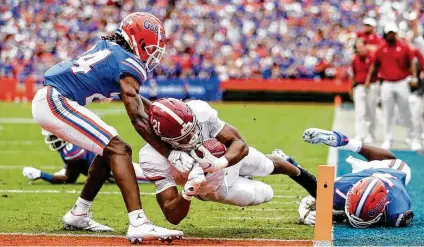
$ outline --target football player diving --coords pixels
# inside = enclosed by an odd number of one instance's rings
[[[335,178],[334,190],[333,217],[336,221],[348,221],[354,228],[365,228],[375,225],[383,225],[395,227],[399,227],[408,226],[413,219],[413,212],[411,209],[411,202],[405,187],[411,180],[411,171],[408,165],[401,160],[396,158],[390,151],[380,148],[374,147],[364,144],[360,141],[354,139],[350,139],[341,133],[334,131],[330,131],[314,128],[306,129],[303,135],[305,141],[312,144],[317,144],[321,143],[333,147],[344,147],[363,156],[367,161],[360,160],[350,156],[345,160],[352,165],[352,173]],[[309,197],[302,199],[299,209],[300,218],[303,223],[309,225],[314,225],[316,213],[315,208],[315,198]]]
[[[87,177],[90,166],[96,155],[95,153],[86,150],[63,140],[51,133],[43,129],[42,128],[42,133],[45,142],[52,151],[57,151],[61,157],[61,158],[64,163],[64,167],[59,171],[53,174],[45,172],[33,167],[23,167],[23,176],[30,180],[36,180],[40,179],[55,184],[71,184],[75,183],[81,174]],[[144,183],[148,182],[144,176],[139,164],[133,162],[133,165],[138,183]],[[114,183],[115,181],[111,172],[108,181]]]
[[[190,153],[194,159],[198,162],[189,173],[182,173],[173,167],[168,160],[148,144],[141,148],[139,155],[139,162],[145,176],[155,184],[157,201],[163,213],[168,221],[173,224],[179,224],[188,214],[193,197],[206,201],[216,202],[239,206],[258,205],[270,201],[273,197],[273,189],[267,184],[246,177],[258,176],[262,177],[274,174],[283,174],[287,175],[307,190],[313,198],[316,194],[316,178],[279,150],[274,150],[273,154],[266,155],[247,144],[237,129],[219,118],[217,111],[204,101],[194,100],[187,102],[170,98],[165,98],[153,102],[150,108],[150,122],[154,131],[164,141],[168,143],[176,150],[181,150]],[[203,145],[203,140],[214,138],[226,146],[226,150],[223,156],[218,158],[213,155]],[[176,185],[183,185],[183,190],[179,193]],[[196,150],[202,154],[196,154]]]

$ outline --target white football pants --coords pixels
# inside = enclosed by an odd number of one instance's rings
[[[424,133],[423,108],[424,106],[423,101],[423,97],[413,93],[409,96],[409,104],[412,118],[412,122],[416,133],[420,136]]]
[[[353,95],[355,110],[355,132],[356,136],[362,139],[370,136],[375,137],[376,114],[376,110],[378,101],[378,83],[372,83],[368,89],[362,84],[356,86],[353,90]]]

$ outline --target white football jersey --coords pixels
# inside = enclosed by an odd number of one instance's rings
[[[156,193],[160,193],[166,189],[178,185],[185,185],[189,174],[183,174],[181,173],[171,165],[167,158],[163,156],[147,143],[139,152],[139,162],[144,174],[149,180],[154,182],[156,186]],[[215,138],[225,125],[225,123],[218,116],[218,112],[214,109],[206,102],[198,100],[188,101],[187,103],[197,117],[201,132],[200,134],[203,139]],[[215,191],[223,179],[226,171],[222,170],[215,173],[208,173],[206,176],[206,182],[198,191],[197,195],[205,195],[211,191]]]

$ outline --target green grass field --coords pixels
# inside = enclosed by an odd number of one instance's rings
[[[59,155],[45,145],[38,124],[25,122],[31,118],[31,104],[12,104],[0,103],[0,232],[63,233],[61,218],[73,204],[78,196],[77,191],[81,190],[84,177],[79,178],[78,185],[52,185],[42,181],[28,182],[22,175],[22,167],[29,166],[40,168],[48,166],[44,171],[53,172],[61,169],[62,163]],[[153,195],[142,195],[143,206],[149,218],[158,225],[183,230],[186,236],[193,237],[243,238],[309,239],[313,238],[313,227],[299,225],[297,209],[299,200],[307,194],[302,188],[286,177],[278,175],[260,179],[273,186],[275,197],[271,203],[243,208],[208,202],[194,200],[188,217],[178,227],[167,223],[158,206]],[[270,152],[275,148],[279,148],[295,158],[304,167],[316,174],[317,164],[325,164],[327,156],[327,148],[323,146],[311,146],[302,142],[303,129],[310,127],[330,128],[333,120],[333,105],[267,104],[218,104],[213,105],[219,112],[221,118],[238,128],[248,144],[265,153]],[[127,216],[122,197],[118,194],[100,194],[93,205],[92,210],[96,220],[115,228],[115,234],[124,235],[127,229]],[[89,107],[99,113],[105,122],[115,127],[119,132],[121,137],[133,147],[133,160],[137,161],[138,150],[145,143],[134,131],[120,103],[96,104]],[[139,186],[143,193],[154,193],[153,185],[145,184]],[[117,185],[108,184],[103,187],[102,191],[119,192]],[[16,193],[9,190],[25,190],[27,193]],[[47,193],[47,190],[57,190],[62,193]],[[18,120],[24,120],[20,124]]]

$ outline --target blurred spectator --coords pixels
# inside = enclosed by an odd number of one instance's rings
[[[41,80],[45,70],[55,63],[78,56],[91,47],[101,36],[114,32],[122,18],[131,12],[138,11],[151,12],[163,20],[168,38],[167,53],[160,65],[152,76],[159,78],[204,78],[217,77],[222,80],[230,78],[323,78],[344,77],[353,55],[351,47],[357,30],[362,29],[361,21],[370,16],[377,22],[375,28],[378,33],[385,22],[396,20],[408,31],[408,23],[404,21],[411,18],[410,6],[421,6],[419,1],[411,0],[357,0],[331,0],[327,1],[311,0],[184,0],[175,1],[153,0],[138,1],[128,0],[0,0],[0,53],[0,76],[10,76],[21,78],[31,76]],[[416,17],[422,23],[421,11]],[[370,27],[375,24],[367,21],[365,25]]]

